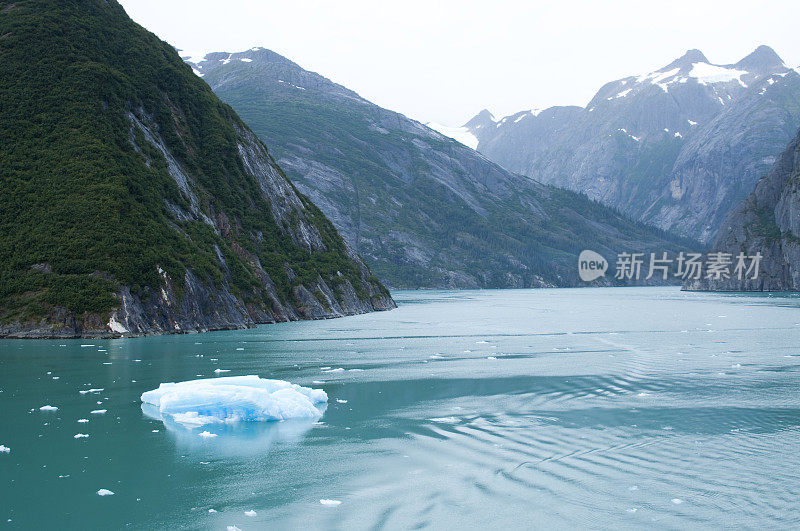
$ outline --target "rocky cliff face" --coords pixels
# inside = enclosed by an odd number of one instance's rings
[[[798,133],[764,178],[759,181],[754,190],[725,220],[720,228],[718,236],[713,246],[713,252],[729,253],[733,256],[743,253],[748,256],[762,255],[758,279],[752,279],[752,275],[743,275],[742,280],[733,275],[729,279],[711,280],[705,278],[684,284],[684,289],[691,290],[736,291],[800,291],[800,133]]]
[[[109,337],[243,328],[278,321],[328,318],[396,307],[388,292],[315,205],[289,182],[264,145],[191,71],[173,49],[131,21],[117,2],[100,0],[71,5],[43,0],[1,3],[0,36],[0,151],[3,204],[0,220],[0,337]]]
[[[405,116],[380,108],[351,91],[268,50],[257,48],[237,53],[210,53],[193,67],[224,101],[232,106],[273,151],[292,182],[324,211],[348,242],[386,283],[397,288],[492,288],[578,285],[577,256],[586,247],[611,256],[620,251],[674,250],[679,244],[659,233],[575,193],[564,191],[507,171],[468,148]]]
[[[717,228],[730,210],[750,192],[800,126],[800,74],[787,66],[773,50],[763,45],[734,65],[712,65],[699,50],[692,50],[670,64],[651,73],[617,80],[604,85],[586,107],[556,107],[539,111],[524,111],[496,121],[486,110],[465,125],[479,141],[477,150],[506,168],[547,183],[585,192],[589,197],[614,206],[635,219],[705,242],[713,241]]]

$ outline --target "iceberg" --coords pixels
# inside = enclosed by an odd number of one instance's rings
[[[254,375],[192,380],[175,383],[162,383],[158,388],[141,394],[141,401],[157,411],[162,419],[166,418],[188,427],[199,427],[207,424],[261,421],[280,421],[292,419],[313,419],[322,416],[321,405],[327,403],[328,396],[323,390],[304,387],[281,380],[263,379]]]

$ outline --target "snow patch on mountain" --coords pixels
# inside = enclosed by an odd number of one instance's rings
[[[448,126],[434,122],[427,122],[425,125],[441,134],[458,142],[476,151],[479,142],[476,136],[466,127],[454,127]]]
[[[697,79],[698,83],[705,85],[719,83],[725,83],[733,81],[738,81],[745,89],[747,86],[741,79],[742,76],[749,74],[749,72],[728,67],[714,65],[706,63],[693,63],[689,76]]]

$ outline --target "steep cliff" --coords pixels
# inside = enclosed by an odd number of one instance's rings
[[[800,133],[798,133],[764,178],[759,181],[754,190],[726,219],[722,225],[712,251],[726,253],[736,256],[740,253],[754,257],[758,252],[762,256],[758,278],[753,279],[753,275],[732,275],[727,279],[712,280],[705,278],[685,283],[683,289],[692,290],[736,291],[800,291]]]
[[[257,136],[184,64],[174,49],[130,20],[117,2],[104,0],[0,2],[0,211],[0,336],[31,337],[115,336],[241,328],[267,322],[333,317],[395,307],[389,294],[320,211],[288,181]]]
[[[680,244],[658,231],[634,221],[577,193],[555,188],[507,171],[468,148],[407,117],[372,104],[354,92],[302,67],[270,50],[258,48],[236,53],[212,53],[194,65],[198,73],[252,128],[272,148],[276,158],[298,188],[311,197],[382,280],[394,288],[510,288],[578,285],[577,256],[585,248],[593,249],[609,257],[621,251],[675,250]]]

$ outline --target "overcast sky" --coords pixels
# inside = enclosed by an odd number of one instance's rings
[[[375,1],[233,0],[120,0],[132,18],[173,45],[196,55],[212,51],[240,51],[256,46],[266,47],[355,91],[373,102],[424,122],[432,121],[459,126],[484,107],[499,117],[524,109],[572,104],[585,105],[600,86],[608,81],[661,68],[691,48],[701,49],[712,63],[734,63],[761,44],[771,45],[789,66],[800,66],[800,4],[797,0],[764,2],[691,0],[598,2],[561,0],[544,2],[407,0],[392,3]]]

